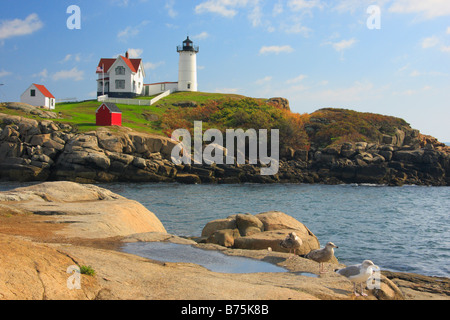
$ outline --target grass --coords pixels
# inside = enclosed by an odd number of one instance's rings
[[[94,269],[90,266],[86,266],[82,265],[84,266],[80,266],[80,273],[83,274],[90,276],[94,276],[96,273]]]
[[[337,146],[345,142],[353,142],[360,141],[375,142],[379,141],[383,134],[394,135],[398,128],[410,127],[408,123],[398,118],[369,113],[363,113],[345,109],[324,108],[309,114],[299,114],[279,109],[259,98],[249,98],[241,95],[199,92],[176,92],[158,101],[154,106],[145,106],[116,104],[122,112],[122,125],[135,131],[163,135],[167,135],[175,129],[192,127],[195,120],[203,120],[204,129],[213,128],[223,129],[230,128],[264,128],[268,129],[275,128],[280,129],[280,137],[285,144],[294,148],[314,146],[323,148],[332,145]],[[56,104],[56,111],[61,118],[52,121],[69,124],[74,127],[80,132],[94,131],[100,128],[95,125],[95,112],[102,103],[95,100],[89,100],[75,103],[68,102]],[[40,120],[44,120],[36,116],[21,111],[8,109],[0,103],[0,112]],[[197,103],[198,108],[184,108],[175,105],[187,101]],[[153,96],[135,98],[146,100],[153,98]]]
[[[180,107],[174,106],[177,102],[188,101],[192,101],[200,105],[212,100],[220,101],[227,99],[242,99],[244,96],[233,94],[209,93],[201,92],[176,92],[160,100],[154,106],[145,106],[116,104],[122,112],[122,125],[137,131],[156,134],[163,134],[161,123],[161,119],[166,112],[177,111]],[[101,103],[96,100],[87,100],[80,102],[74,102],[56,103],[56,109],[52,111],[59,113],[60,119],[54,119],[55,122],[65,123],[77,128],[79,132],[83,132],[94,131],[98,129],[95,123],[95,113]],[[0,105],[0,112],[2,113],[21,116],[38,120],[44,120],[46,119],[17,110],[8,109]],[[150,97],[139,97],[135,99],[149,100],[156,96],[152,96]]]
[[[178,102],[187,101],[191,101],[195,102],[199,105],[211,100],[240,99],[245,97],[233,94],[206,93],[200,92],[176,92],[158,101],[155,105],[149,106],[144,106],[117,104],[118,108],[122,111],[122,125],[133,129],[137,131],[158,134],[163,134],[161,126],[161,117],[168,111],[175,111],[181,107],[173,106]],[[101,103],[95,100],[72,103],[60,103],[56,105],[56,110],[63,118],[57,121],[77,127],[80,132],[94,131],[98,128],[95,124],[95,112]],[[135,98],[146,100],[154,98],[154,96],[149,97],[141,97]]]

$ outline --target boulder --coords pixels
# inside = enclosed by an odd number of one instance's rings
[[[281,109],[290,110],[289,101],[285,98],[278,97],[274,97],[267,100],[266,103],[272,104],[273,105]]]
[[[294,218],[282,212],[276,211],[261,213],[256,215],[246,214],[239,214],[231,216],[225,219],[220,219],[212,221],[206,224],[202,232],[202,237],[207,237],[207,242],[211,242],[223,245],[216,239],[226,240],[229,245],[231,242],[231,234],[233,237],[233,247],[242,249],[255,250],[267,249],[270,247],[273,251],[288,252],[288,249],[280,247],[279,244],[289,233],[295,231],[298,236],[302,239],[303,244],[298,253],[305,254],[320,247],[318,239],[306,226]],[[240,236],[238,237],[229,230],[238,230]],[[216,236],[212,236],[221,230],[228,230],[220,233]]]
[[[225,219],[219,219],[208,222],[203,229],[201,235],[203,237],[210,237],[212,234],[218,230],[229,229],[235,229],[237,228],[236,221],[233,216]]]
[[[201,180],[199,176],[194,174],[177,174],[175,178],[176,181],[185,184],[200,184],[201,182]]]
[[[420,150],[401,150],[394,152],[393,156],[393,160],[404,162],[419,163],[421,163],[424,154],[424,150],[422,149],[418,149]]]
[[[310,153],[306,150],[296,150],[294,156],[294,158],[295,160],[308,161],[308,153]]]
[[[76,238],[97,239],[129,235],[146,232],[166,232],[165,228],[157,217],[138,202],[127,199],[108,190],[92,185],[82,185],[75,183],[74,182],[48,182],[28,187],[19,188],[5,192],[0,192],[0,202],[7,201],[2,205],[37,215],[47,217],[44,223],[55,224],[60,224],[64,226],[57,234],[68,238]],[[28,201],[23,201],[24,197]]]
[[[223,230],[218,230],[216,231],[208,237],[207,242],[208,243],[218,244],[218,245],[226,247],[233,247],[236,239],[240,237],[240,233],[238,229],[221,229]]]
[[[34,135],[31,139],[29,143],[33,146],[41,146],[45,143],[51,140],[51,135],[49,134],[37,134],[39,135]]]
[[[356,153],[356,152],[355,148],[354,148],[352,143],[344,143],[341,147],[341,149],[340,154],[344,157],[349,158],[353,157]]]
[[[262,222],[256,217],[250,214],[237,214],[235,218],[237,227],[241,236],[246,236],[250,235],[264,231],[264,226]]]

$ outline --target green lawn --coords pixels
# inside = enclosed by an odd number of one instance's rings
[[[176,92],[160,100],[154,106],[145,106],[117,104],[118,108],[122,111],[122,125],[133,129],[139,131],[158,134],[162,134],[161,121],[163,114],[169,110],[176,111],[179,107],[172,105],[178,102],[187,101],[192,101],[201,104],[209,100],[238,99],[244,98],[244,96],[229,94],[194,92]],[[95,111],[102,103],[95,100],[72,103],[60,103],[56,105],[56,112],[59,112],[63,118],[58,121],[70,124],[77,127],[81,132],[96,130],[95,119]],[[145,100],[155,98],[153,97],[143,97],[135,98]]]
[[[154,106],[144,106],[116,104],[122,112],[122,125],[133,129],[137,131],[158,134],[162,134],[161,119],[166,112],[175,112],[182,107],[174,106],[177,102],[190,101],[194,102],[200,105],[208,101],[213,100],[220,101],[226,99],[241,99],[246,97],[234,94],[209,93],[201,92],[176,92],[160,100]],[[94,131],[98,128],[95,124],[95,112],[102,103],[95,100],[86,100],[88,101],[56,103],[56,109],[51,111],[58,113],[61,118],[53,120],[62,123],[66,123],[78,128],[80,132]],[[36,116],[17,110],[8,109],[0,105],[0,112],[13,115],[17,115],[38,120],[45,120]],[[135,98],[146,100],[154,98],[155,96],[149,97],[141,97]]]

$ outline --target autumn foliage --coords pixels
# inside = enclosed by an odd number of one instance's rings
[[[223,133],[227,129],[269,129],[278,129],[280,134],[280,147],[291,147],[295,149],[308,149],[312,146],[322,148],[330,145],[361,141],[374,142],[380,141],[382,134],[394,135],[397,128],[410,125],[401,119],[377,114],[356,112],[351,110],[326,108],[319,110],[311,114],[299,114],[273,105],[261,99],[247,98],[240,99],[210,100],[194,108],[180,108],[175,111],[171,110],[164,114],[161,125],[165,134],[169,136],[175,129],[184,128],[193,131],[194,121],[203,121],[203,131],[211,128],[220,129]]]
[[[220,102],[214,101],[210,101],[195,108],[185,108],[181,109],[176,112],[168,112],[162,118],[162,126],[165,134],[170,136],[173,130],[180,128],[188,129],[192,133],[194,121],[203,121],[203,129],[215,128],[225,132],[226,129],[241,129],[245,130],[250,129],[266,129],[270,130],[275,129],[280,129],[280,146],[291,146],[295,148],[305,148],[309,147],[309,142],[308,137],[304,129],[304,124],[310,119],[308,114],[300,115],[268,104],[262,100],[250,98],[244,98],[242,99],[229,99]]]

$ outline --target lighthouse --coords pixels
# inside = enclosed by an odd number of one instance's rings
[[[188,36],[181,46],[177,46],[177,51],[179,54],[179,63],[178,86],[178,91],[197,91],[198,87],[197,80],[197,69],[196,56],[199,51],[199,47],[193,45],[193,43]]]

